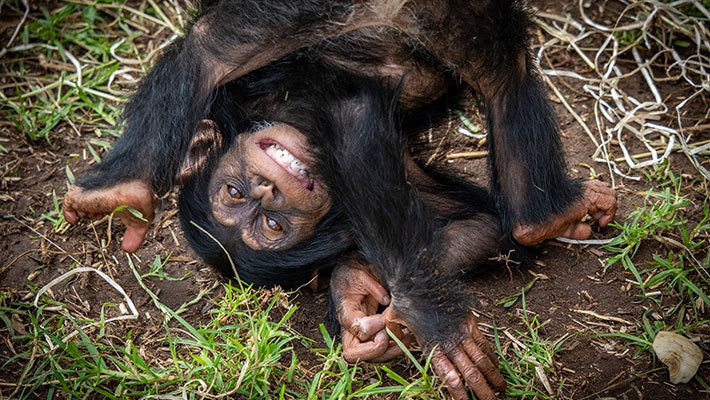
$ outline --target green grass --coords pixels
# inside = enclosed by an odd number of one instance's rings
[[[540,332],[548,322],[540,322],[539,315],[528,312],[525,297],[524,289],[521,293],[521,300],[522,306],[520,320],[521,330],[516,330],[516,340],[512,342],[508,348],[503,349],[496,331],[496,345],[498,352],[501,356],[499,368],[508,383],[508,387],[505,394],[507,398],[527,398],[554,399],[558,398],[564,379],[556,390],[552,385],[552,377],[557,373],[553,362],[555,355],[564,350],[563,345],[569,337],[565,336],[554,341],[546,340]]]
[[[73,1],[51,10],[40,4],[40,14],[31,13],[5,55],[4,74],[10,81],[7,85],[17,85],[15,96],[0,95],[0,111],[8,111],[9,120],[31,141],[43,139],[50,141],[52,133],[63,121],[74,134],[109,135],[117,136],[120,132],[115,128],[124,94],[121,89],[130,88],[134,83],[125,77],[130,75],[136,78],[144,72],[142,65],[147,54],[139,50],[144,32],[136,27],[136,20],[146,24],[154,30],[155,25],[167,24],[153,8],[149,7],[142,11],[124,5],[120,2],[103,0],[89,3]],[[25,12],[21,3],[14,1],[4,5],[3,13],[13,11],[21,15]],[[108,142],[99,140],[87,146],[92,155],[97,156],[93,146],[105,146]]]
[[[276,398],[312,399],[364,398],[389,393],[397,393],[406,398],[438,398],[442,387],[433,387],[428,359],[423,366],[408,350],[406,354],[420,372],[420,377],[408,380],[384,365],[363,375],[361,365],[350,366],[340,356],[340,343],[321,328],[327,349],[313,349],[320,363],[314,371],[301,368],[294,347],[311,341],[288,328],[288,321],[297,308],[288,304],[284,293],[263,291],[224,283],[224,295],[214,302],[208,324],[196,326],[188,322],[177,312],[165,306],[144,284],[144,276],[160,279],[156,265],[163,265],[159,258],[155,260],[149,274],[141,276],[129,258],[128,263],[141,287],[147,292],[162,315],[162,333],[153,339],[134,339],[132,330],[125,331],[106,322],[108,315],[120,314],[120,305],[108,303],[102,305],[97,319],[81,316],[71,305],[54,301],[45,295],[41,296],[36,309],[30,304],[16,300],[11,292],[0,292],[0,318],[16,346],[23,349],[1,367],[27,360],[21,377],[8,397],[18,399],[49,398],[59,393],[70,398],[100,397],[114,399],[144,398],[148,396],[180,396],[186,392],[190,398],[225,395],[258,399]],[[30,321],[25,333],[16,331],[13,314]],[[386,376],[396,384],[391,386],[382,385]],[[364,377],[376,377],[365,382]]]
[[[142,279],[129,261],[136,277],[162,313],[164,335],[151,344],[159,348],[146,354],[163,354],[164,359],[146,358],[144,348],[149,343],[135,344],[130,330],[123,338],[108,333],[111,327],[104,324],[106,313],[119,309],[113,304],[103,304],[99,319],[80,318],[71,312],[58,313],[49,307],[72,308],[43,296],[36,310],[22,305],[3,305],[3,320],[7,321],[7,314],[19,314],[31,320],[27,334],[15,336],[14,340],[25,345],[26,350],[7,362],[30,358],[11,398],[34,398],[45,390],[48,398],[57,391],[76,399],[97,395],[102,397],[119,399],[142,398],[148,395],[178,395],[182,392],[243,395],[252,398],[278,398],[277,393],[294,380],[295,360],[292,344],[298,336],[283,326],[296,309],[290,307],[279,320],[272,321],[269,316],[280,294],[265,303],[259,291],[248,289],[241,291],[225,283],[225,295],[216,302],[210,323],[204,326],[193,326],[175,312],[164,306],[142,283]],[[95,329],[86,329],[87,324],[96,324]]]
[[[604,269],[620,262],[625,269],[633,275],[636,285],[644,292],[650,288],[665,286],[669,293],[677,295],[693,308],[696,313],[698,300],[709,306],[708,290],[710,283],[710,255],[707,235],[710,230],[710,212],[707,197],[702,205],[702,218],[697,222],[691,223],[684,217],[683,212],[690,205],[690,201],[681,194],[682,179],[669,172],[667,181],[662,182],[658,191],[650,190],[646,196],[643,205],[631,212],[624,222],[612,224],[621,231],[611,242],[603,247],[613,253]],[[647,244],[650,239],[662,244],[669,250],[664,254],[653,254],[653,261],[644,266],[639,266],[632,260],[642,244]]]
[[[594,336],[624,339],[627,344],[635,349],[635,357],[647,351],[655,361],[652,344],[657,333],[662,330],[670,330],[692,337],[695,330],[708,324],[705,311],[710,304],[708,296],[710,292],[710,244],[708,240],[710,229],[710,214],[707,193],[699,209],[700,216],[695,216],[692,223],[685,214],[690,205],[690,201],[683,193],[682,178],[674,174],[667,165],[646,176],[657,183],[657,189],[648,191],[643,204],[630,213],[624,222],[614,223],[621,232],[604,248],[613,253],[604,269],[620,262],[624,269],[632,274],[635,286],[642,292],[637,295],[640,303],[651,303],[663,311],[662,320],[648,318],[653,310],[648,308],[639,322],[629,329],[616,330]],[[654,242],[660,245],[652,255],[652,259],[639,263],[635,261],[635,255],[641,246],[651,246]],[[709,387],[700,376],[695,376],[696,381],[704,388]],[[665,322],[674,319],[674,324]]]

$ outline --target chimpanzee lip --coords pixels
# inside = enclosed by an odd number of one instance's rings
[[[302,184],[307,190],[312,191],[314,190],[315,182],[312,172],[309,166],[283,145],[272,139],[267,140],[261,140],[258,144],[261,149],[290,175]],[[277,151],[281,151],[286,153],[283,158],[279,158],[275,153]],[[294,169],[294,163],[296,163],[295,169]],[[301,166],[300,170],[296,170]]]

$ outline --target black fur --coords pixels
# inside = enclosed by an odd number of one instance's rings
[[[461,276],[437,265],[451,250],[444,241],[449,223],[460,216],[434,212],[405,178],[402,129],[398,125],[397,91],[380,69],[392,60],[415,66],[408,71],[427,70],[454,82],[462,82],[476,89],[484,102],[488,120],[493,199],[483,191],[463,189],[469,196],[469,213],[491,216],[502,224],[488,229],[481,224],[481,242],[487,250],[494,250],[490,242],[510,232],[515,223],[538,223],[562,212],[581,196],[580,183],[567,177],[556,122],[528,53],[529,16],[521,0],[440,0],[356,2],[321,0],[206,0],[186,35],[170,46],[141,84],[123,114],[125,132],[109,155],[79,184],[89,190],[137,178],[147,180],[158,195],[171,189],[181,161],[185,158],[197,122],[206,117],[216,119],[229,142],[252,121],[265,120],[285,122],[307,134],[319,152],[319,170],[332,186],[336,205],[313,237],[287,252],[251,252],[233,233],[213,221],[204,189],[215,163],[184,187],[180,198],[181,218],[189,241],[206,261],[231,274],[231,269],[216,244],[187,222],[192,220],[218,237],[235,259],[242,279],[261,284],[297,284],[307,279],[314,270],[329,267],[340,254],[357,247],[375,267],[396,301],[425,341],[452,338],[470,303]],[[431,330],[440,326],[432,318],[450,323],[451,329]]]
[[[337,187],[333,192],[335,202],[342,205],[353,227],[359,250],[376,271],[391,294],[392,305],[402,315],[406,315],[409,326],[426,349],[430,350],[434,344],[440,344],[447,349],[459,340],[459,329],[468,316],[473,297],[467,294],[464,277],[460,269],[451,270],[441,265],[449,247],[445,240],[446,231],[453,218],[436,213],[421,197],[417,188],[407,181],[403,149],[405,140],[396,122],[397,91],[384,83],[345,74],[341,80],[324,90],[327,107],[318,114],[318,134],[311,138],[315,147],[320,150],[319,164],[327,183]],[[459,185],[453,189],[476,199],[476,203],[466,216],[487,212],[496,215],[485,193],[474,187]],[[500,229],[492,225],[478,232],[480,239],[500,236]],[[470,264],[462,269],[475,269],[478,265]]]

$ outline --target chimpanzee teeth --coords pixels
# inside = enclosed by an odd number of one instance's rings
[[[312,180],[311,174],[306,165],[301,161],[293,156],[288,150],[277,144],[271,144],[265,149],[269,155],[286,168],[288,168],[299,175],[301,177],[307,177]]]
[[[290,168],[300,174],[305,171],[306,166],[299,160],[298,159],[294,159],[290,164]]]
[[[285,149],[281,151],[281,153],[280,158],[282,162],[286,163],[284,164],[289,164],[296,159],[295,158],[295,157],[287,151]]]

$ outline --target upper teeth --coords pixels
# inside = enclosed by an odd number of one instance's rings
[[[286,168],[289,168],[300,176],[304,176],[308,174],[308,170],[306,165],[301,161],[293,156],[289,151],[277,144],[270,144],[266,150],[269,155],[280,164]]]
[[[306,173],[306,167],[302,162],[297,159],[294,159],[290,164],[290,168],[295,171],[302,175]]]

